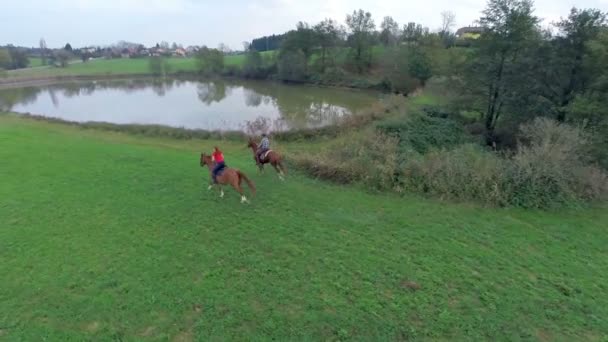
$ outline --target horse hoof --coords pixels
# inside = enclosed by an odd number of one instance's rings
[[[210,184],[207,189],[209,191],[213,188],[212,184],[211,186]]]
[[[242,196],[241,199],[241,203],[248,203],[248,201],[246,197],[244,196]]]
[[[225,192],[221,191],[220,196],[220,198],[223,198],[224,197],[224,193]]]

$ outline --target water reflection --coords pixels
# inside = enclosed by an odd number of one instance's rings
[[[207,105],[210,105],[214,102],[221,102],[226,96],[226,87],[225,82],[221,81],[213,81],[215,82],[201,83],[197,84],[197,92],[199,100]]]
[[[126,123],[155,124],[189,128],[231,130],[235,129],[282,130],[306,127],[315,127],[330,124],[343,115],[349,115],[376,100],[378,95],[374,93],[349,90],[300,86],[289,86],[273,82],[216,80],[210,81],[179,79],[122,79],[64,83],[37,87],[29,87],[0,90],[0,110],[6,111],[27,112],[74,121],[103,121],[121,124]]]

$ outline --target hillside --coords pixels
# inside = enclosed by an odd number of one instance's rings
[[[367,193],[355,187],[333,186],[292,173],[286,183],[279,183],[273,173],[258,174],[243,143],[158,139],[81,129],[2,115],[0,119],[0,152],[2,179],[0,186],[0,280],[0,338],[11,340],[134,339],[166,340],[223,339],[335,339],[530,340],[603,340],[608,332],[608,299],[606,292],[608,262],[606,228],[608,213],[604,208],[554,212],[511,209],[495,209],[439,202],[418,197]],[[250,205],[240,205],[238,196],[230,189],[223,200],[205,189],[209,174],[198,165],[199,152],[209,150],[216,143],[225,149],[228,163],[245,171],[257,183],[258,195]],[[287,144],[279,147],[288,153],[299,146]]]

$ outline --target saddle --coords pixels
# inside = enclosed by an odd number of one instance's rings
[[[269,148],[268,150],[262,153],[261,153],[259,158],[260,162],[265,162],[270,152],[272,152],[271,148],[270,150]]]
[[[224,164],[223,166],[219,168],[216,172],[216,176],[220,176],[225,170],[228,167]]]

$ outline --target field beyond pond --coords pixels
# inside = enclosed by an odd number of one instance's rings
[[[146,138],[40,122],[6,114],[0,115],[0,300],[0,340],[162,340],[255,339],[372,340],[579,340],[604,341],[608,336],[608,210],[602,207],[573,211],[547,212],[450,204],[415,197],[365,193],[357,188],[328,185],[291,172],[287,183],[279,183],[274,173],[258,174],[244,143]],[[257,183],[258,195],[250,205],[241,205],[235,191],[228,190],[224,199],[205,189],[209,174],[198,165],[199,153],[217,144],[224,148],[228,164],[240,168]],[[297,149],[298,144],[278,146],[285,153]]]
[[[32,58],[31,68],[20,69],[8,72],[6,80],[14,80],[33,78],[61,77],[74,76],[105,76],[128,75],[146,75],[151,74],[149,63],[149,58],[137,58],[131,59],[127,58],[109,59],[100,58],[83,63],[79,61],[75,61],[64,68],[48,66],[43,68],[40,59]],[[197,72],[197,63],[195,58],[188,58],[172,57],[167,59],[170,73],[193,73]],[[245,59],[245,55],[230,55],[225,57],[224,62],[226,66],[234,66],[241,67]]]

